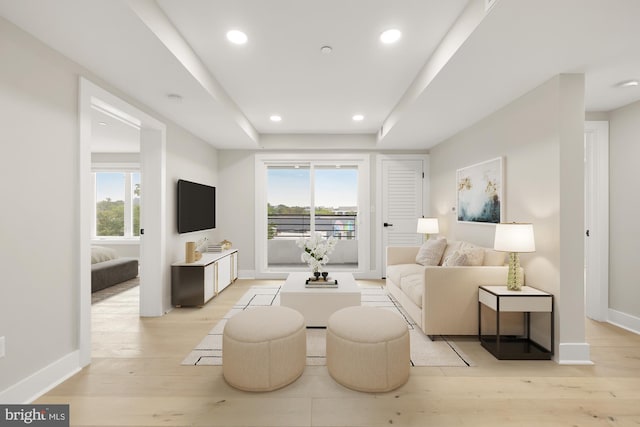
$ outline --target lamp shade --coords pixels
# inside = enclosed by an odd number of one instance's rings
[[[494,245],[494,249],[498,251],[513,252],[535,252],[535,246],[533,228],[532,224],[526,223],[501,223],[496,225]]]
[[[438,218],[419,218],[417,225],[417,233],[428,234],[435,234],[439,233]]]

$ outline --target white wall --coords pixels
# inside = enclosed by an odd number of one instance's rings
[[[254,151],[219,150],[218,156],[219,189],[217,189],[218,212],[217,223],[218,236],[220,240],[230,240],[234,248],[238,249],[238,268],[240,277],[253,277],[255,269],[255,222],[254,218],[255,212],[255,172]]]
[[[266,151],[236,150],[220,150],[218,167],[220,180],[219,203],[223,208],[219,210],[220,216],[220,223],[219,227],[220,239],[230,240],[239,251],[238,259],[239,273],[241,277],[254,277],[256,268],[255,263],[255,158],[256,153],[264,154]],[[287,154],[297,150],[287,150]]]
[[[2,284],[0,288],[0,336],[6,337],[6,357],[0,360],[0,392],[10,386],[77,349],[78,287],[74,262],[77,256],[77,217],[78,137],[77,102],[78,94],[77,76],[71,72],[72,65],[35,41],[0,17],[0,113],[0,158],[2,206],[0,210],[0,233]]]
[[[268,151],[230,150],[218,150],[218,166],[220,186],[219,197],[219,204],[225,206],[219,212],[219,238],[232,241],[235,248],[239,249],[239,268],[241,277],[253,277],[255,269],[255,155],[259,153],[264,154]],[[296,138],[284,135],[280,141],[276,136],[270,136],[270,144],[284,148],[279,153],[286,155],[293,153],[303,153],[307,156],[310,151],[300,151],[309,142],[317,143],[318,139],[309,137],[300,137],[298,146],[296,150]],[[370,268],[372,272],[380,267],[374,247],[378,244],[376,238],[379,219],[376,212],[372,209],[370,213],[370,243],[371,249]],[[365,207],[373,208],[376,204],[376,155],[381,153],[368,151],[370,170],[370,190],[369,199]],[[335,141],[332,135],[327,135],[322,138],[330,148],[344,139],[345,135],[337,135]],[[343,151],[328,150],[323,152],[340,153]],[[390,151],[383,154],[398,154]]]
[[[437,214],[440,220],[441,233],[450,239],[470,241],[483,246],[493,247],[494,225],[457,223],[455,212],[451,209],[456,206],[456,169],[497,157],[504,157],[504,184],[505,222],[533,222],[537,252],[530,254],[521,254],[521,262],[525,270],[527,283],[554,294],[556,310],[556,357],[558,357],[559,343],[579,343],[579,355],[566,356],[571,359],[588,358],[588,346],[585,351],[583,285],[582,281],[583,237],[583,162],[584,81],[582,75],[562,75],[554,78],[500,110],[433,148],[430,152],[431,176],[431,212]]]
[[[177,236],[175,221],[175,180],[178,176],[216,185],[217,154],[215,149],[104,82],[99,78],[46,46],[4,19],[0,18],[0,112],[0,169],[3,175],[0,185],[4,208],[0,210],[0,235],[2,283],[0,287],[0,337],[6,337],[6,357],[0,360],[0,400],[4,403],[25,401],[36,396],[53,383],[72,373],[78,366],[79,279],[77,261],[79,257],[79,144],[78,99],[79,75],[85,76],[136,107],[167,124],[167,259],[178,260],[183,256],[183,236]]]
[[[221,211],[225,210],[224,205],[220,203],[220,194],[222,190],[218,184],[218,176],[217,169],[218,157],[217,150],[177,126],[170,126],[167,130],[167,192],[166,196],[167,210],[166,216],[167,224],[167,233],[171,237],[167,249],[167,257],[172,263],[185,260],[185,241],[197,241],[206,236],[210,242],[217,242],[223,239],[219,237]],[[179,178],[207,185],[216,186],[216,229],[211,230],[177,234],[177,182]]]
[[[633,327],[636,331],[640,330],[640,289],[636,262],[640,251],[637,220],[640,212],[640,201],[635,184],[640,156],[640,101],[610,112],[609,116],[610,124],[610,187],[609,191],[610,213],[609,300],[609,308],[632,317],[626,320],[626,327]],[[620,323],[624,319],[616,319]]]

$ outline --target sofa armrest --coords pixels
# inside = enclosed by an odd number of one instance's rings
[[[506,284],[508,273],[508,266],[483,266],[473,267],[467,266],[459,267],[427,266],[424,270],[424,284],[422,318],[424,332],[428,335],[478,335],[478,287],[482,285],[495,285]]]
[[[420,248],[419,246],[388,246],[386,249],[386,265],[409,264],[414,264],[416,261],[416,256]]]

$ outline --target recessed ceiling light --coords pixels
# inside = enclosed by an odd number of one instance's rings
[[[244,32],[237,30],[231,30],[227,32],[226,36],[228,40],[232,43],[241,45],[246,43],[248,39],[246,34]]]
[[[174,93],[169,93],[171,94],[167,94],[167,98],[172,101],[178,103],[180,103],[182,100],[182,96],[178,94]]]
[[[365,118],[364,117],[362,114],[357,114],[352,117],[353,122],[354,121],[361,121]]]
[[[107,122],[101,121],[97,123],[102,126],[106,126],[109,124],[105,123]]]
[[[640,85],[638,80],[627,80],[629,81],[624,81],[617,84],[618,87],[631,87]]]
[[[274,122],[280,122],[282,119],[282,117],[278,115],[271,115],[270,118],[271,121]]]
[[[380,35],[380,39],[382,43],[389,44],[393,43],[397,41],[401,38],[401,32],[397,29],[390,29],[385,31]]]
[[[325,45],[326,46],[322,46],[321,49],[320,49],[323,54],[328,54],[332,52],[332,48],[331,46]]]

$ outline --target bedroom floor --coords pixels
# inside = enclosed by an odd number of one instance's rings
[[[119,294],[125,291],[133,288],[139,286],[140,280],[139,276],[129,280],[112,286],[92,293],[92,305],[102,301],[106,299]]]
[[[179,365],[183,358],[206,333],[251,286],[274,283],[269,281],[239,280],[202,308],[177,308],[161,318],[138,318],[138,286],[94,305],[92,323],[93,363],[39,399],[35,403],[65,403],[71,405],[71,425],[78,426],[357,426],[421,426],[426,425],[449,426],[638,426],[640,418],[640,336],[608,324],[586,321],[587,336],[595,364],[591,366],[559,365],[551,361],[497,361],[472,338],[454,340],[477,365],[473,367],[430,367],[412,368],[409,383],[390,393],[370,394],[351,391],[335,383],[324,366],[309,366],[296,382],[280,390],[268,393],[249,393],[236,390],[225,383],[220,366],[200,367]]]

